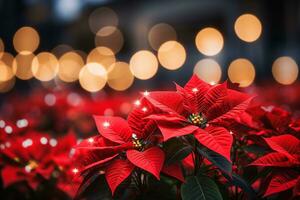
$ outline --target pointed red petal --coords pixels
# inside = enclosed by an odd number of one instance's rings
[[[195,133],[194,135],[197,140],[203,145],[213,151],[221,155],[231,162],[230,155],[231,148],[233,139],[232,136],[225,128],[209,126],[209,127],[204,130],[199,128]]]
[[[225,83],[217,85],[214,86],[210,88],[207,92],[204,97],[203,102],[201,102],[200,107],[199,113],[200,112],[206,114],[207,112],[213,105],[220,104],[224,101],[227,94],[226,81]]]
[[[99,116],[98,116],[94,116],[94,118],[98,130],[102,136],[114,142],[121,144],[130,141],[132,136],[132,131],[128,124],[126,120],[120,117]]]
[[[199,127],[191,125],[183,125],[182,123],[178,123],[158,121],[157,124],[158,127],[162,133],[163,137],[164,137],[164,141],[166,141],[171,138],[180,136],[187,135],[192,133],[196,130],[200,128]]]
[[[162,172],[181,181],[184,182],[185,182],[184,176],[183,175],[182,170],[179,164],[177,163],[173,163],[175,164],[165,165],[163,167]]]
[[[164,161],[165,157],[164,152],[158,147],[152,147],[142,152],[135,150],[128,150],[127,152],[127,156],[128,160],[136,166],[152,174],[158,179],[160,179],[160,172],[163,166]]]
[[[274,152],[272,153],[270,153],[259,158],[250,164],[250,165],[261,166],[265,167],[266,166],[283,167],[288,167],[292,166],[293,163],[284,155],[280,153]]]
[[[270,138],[264,138],[267,143],[273,150],[284,154],[289,157],[290,156],[299,152],[300,152],[300,140],[297,138],[291,135],[287,134],[283,135],[277,136],[274,136]]]
[[[113,195],[118,186],[130,175],[134,168],[134,165],[132,164],[127,160],[116,159],[106,168],[105,173],[105,177]]]
[[[22,169],[21,169],[18,167],[9,166],[5,166],[1,171],[2,178],[3,182],[3,186],[6,187],[7,187],[17,182],[19,182],[25,180],[27,180],[23,172],[22,174]]]
[[[282,174],[278,174],[272,177],[272,178],[268,186],[267,190],[264,195],[264,197],[284,191],[289,189],[295,186],[297,181],[298,175],[291,171],[286,171],[286,172]]]

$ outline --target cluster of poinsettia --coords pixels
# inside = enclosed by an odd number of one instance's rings
[[[72,198],[75,195],[76,187],[78,187],[79,181],[78,177],[74,176],[72,164],[72,146],[76,145],[77,140],[75,134],[70,133],[62,137],[56,138],[48,134],[31,129],[27,122],[23,121],[23,127],[17,128],[7,121],[1,120],[0,136],[0,162],[2,182],[4,188],[13,188],[17,191],[23,191],[23,193],[10,194],[7,196],[2,194],[3,198],[10,198],[14,199],[23,198],[23,196],[30,196],[30,191],[37,191],[43,193],[40,197],[47,195],[50,196],[64,196],[63,194],[59,194],[59,190]],[[51,189],[53,193],[49,193],[48,189]]]
[[[72,147],[76,145],[80,138],[85,137],[94,132],[95,128],[91,115],[97,113],[112,115],[113,112],[123,114],[127,112],[128,108],[128,97],[124,96],[107,100],[102,94],[95,95],[93,99],[81,93],[69,90],[61,90],[49,91],[34,90],[30,95],[20,94],[17,96],[13,94],[6,96],[0,107],[0,172],[1,176],[0,185],[0,196],[4,199],[13,199],[34,198],[38,199],[45,198],[66,199],[74,197],[79,183],[79,178],[75,176],[76,172],[72,162],[74,151]]]
[[[283,195],[299,196],[299,170],[300,146],[299,135],[300,125],[299,121],[292,119],[289,113],[278,108],[252,103],[252,97],[243,93],[228,88],[227,83],[215,85],[210,85],[193,76],[183,88],[176,84],[176,91],[161,91],[145,92],[140,100],[135,102],[136,107],[131,111],[126,120],[119,117],[93,116],[100,134],[83,141],[76,148],[77,153],[76,161],[77,167],[83,180],[78,192],[79,197],[84,196],[92,185],[101,183],[100,187],[104,188],[108,185],[115,198],[126,198],[140,197],[144,198],[189,199],[221,199],[226,197],[239,199],[250,198],[256,199],[276,195]]]

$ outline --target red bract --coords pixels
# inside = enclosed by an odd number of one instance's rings
[[[164,153],[157,145],[157,136],[154,132],[155,128],[153,121],[149,120],[142,120],[149,110],[144,106],[135,109],[128,118],[128,123],[123,119],[119,117],[112,117],[94,116],[95,121],[99,132],[102,136],[97,136],[83,141],[77,148],[80,153],[84,155],[82,159],[79,159],[83,166],[81,170],[83,172],[90,171],[101,168],[105,171],[105,177],[113,194],[120,183],[122,183],[133,171],[136,166],[154,175],[158,179],[164,163]],[[143,128],[140,127],[142,124]]]
[[[265,138],[264,140],[273,151],[273,152],[267,154],[261,157],[254,161],[251,165],[266,167],[271,167],[274,169],[269,176],[270,181],[268,183],[267,189],[265,192],[264,196],[269,196],[295,187],[295,191],[298,186],[296,184],[300,176],[299,172],[296,168],[300,166],[300,158],[299,154],[300,150],[300,140],[293,136],[285,134],[286,135],[274,136],[270,138]],[[281,167],[283,169],[277,169]],[[298,194],[297,190],[295,193]]]
[[[177,92],[162,91],[160,92],[152,92],[146,97],[148,101],[161,111],[150,115],[148,118],[156,121],[158,127],[161,131],[165,140],[175,137],[191,134],[193,134],[200,143],[213,151],[223,156],[230,161],[230,153],[232,142],[232,136],[226,128],[230,125],[230,121],[234,119],[246,109],[251,99],[247,95],[228,89],[225,83],[218,85],[212,86],[200,80],[194,75],[184,88],[177,85]]]
[[[5,148],[2,153],[10,160],[5,165],[2,170],[2,174],[3,182],[5,187],[20,181],[26,181],[31,188],[35,189],[43,179],[49,179],[55,167],[53,163],[53,153],[52,155],[53,147],[51,147],[56,145],[57,141],[51,138],[47,135],[33,132],[31,132],[22,137],[17,138],[8,142],[11,144],[9,148]]]

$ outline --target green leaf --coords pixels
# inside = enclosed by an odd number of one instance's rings
[[[224,157],[204,147],[198,147],[197,149],[198,153],[199,153],[207,159],[217,167],[223,172],[231,176],[232,170],[232,164]]]
[[[182,199],[185,200],[221,200],[223,199],[217,185],[216,184],[213,180],[208,177],[204,176],[193,176],[187,178],[185,183],[182,185],[181,190]]]
[[[175,138],[172,138],[165,143],[163,147],[166,157],[165,163],[168,164],[176,163],[176,162],[180,161],[186,157],[192,152],[192,148],[191,147],[184,144],[179,140]]]

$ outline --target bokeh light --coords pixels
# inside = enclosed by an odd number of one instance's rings
[[[132,56],[130,60],[130,69],[134,76],[138,78],[139,79],[145,80],[149,79],[154,76],[157,72],[158,68],[158,62],[156,56],[151,52],[146,50],[142,50],[140,51],[139,51]]]
[[[117,27],[111,26],[105,26],[98,31],[95,37],[95,45],[98,46],[104,46],[110,48],[115,54],[120,51],[123,45],[124,41],[123,36],[121,32]]]
[[[79,81],[82,88],[90,92],[96,92],[102,89],[105,85],[107,81],[107,72],[105,68],[105,67],[98,63],[88,63],[82,68],[79,74]]]
[[[244,14],[240,16],[239,16],[235,22],[234,27],[235,32],[240,39],[246,42],[253,42],[257,40],[260,36],[262,31],[262,25],[260,21],[255,15],[249,14]]]
[[[239,58],[235,60],[229,65],[228,72],[228,76],[232,83],[239,83],[239,86],[242,87],[246,87],[250,85],[254,80],[255,76],[255,69],[252,63],[248,60],[244,58]]]
[[[68,52],[66,53],[60,57],[59,62],[59,67],[58,76],[62,81],[67,82],[73,82],[77,80],[78,80],[80,69],[84,66],[84,62],[81,56],[75,52]]]
[[[53,79],[56,75],[58,71],[59,64],[57,58],[52,54],[48,52],[42,52],[35,56],[32,62],[32,72],[35,78],[41,81],[49,81]]]
[[[224,44],[224,40],[222,34],[216,29],[211,27],[207,27],[198,32],[195,41],[197,49],[203,54],[209,56],[213,56],[219,53],[222,49]]]
[[[87,63],[97,63],[102,65],[107,71],[108,73],[112,68],[112,64],[115,63],[116,59],[113,51],[110,49],[106,47],[96,47],[88,54],[87,59]]]
[[[158,59],[161,65],[165,68],[171,70],[175,70],[181,67],[184,63],[186,59],[186,52],[184,48],[179,42],[175,41],[167,41],[161,45],[158,51]]]
[[[0,61],[0,81],[4,81],[5,82],[9,80],[14,76],[12,68],[12,64],[14,59],[13,55],[7,52],[3,52]]]
[[[10,80],[13,76],[14,75],[12,70],[11,66],[9,66],[4,62],[0,60],[0,81],[3,82]]]
[[[9,91],[14,87],[15,83],[15,77],[12,77],[12,78],[6,81],[0,81],[0,93],[4,93]]]
[[[0,60],[4,52],[5,48],[5,46],[3,41],[0,37]]]
[[[106,26],[117,26],[119,21],[118,18],[117,14],[111,9],[107,7],[101,7],[92,12],[90,16],[89,17],[89,26],[92,32],[95,34],[102,28]]]
[[[18,54],[13,61],[12,68],[14,73],[19,79],[26,80],[31,79],[33,76],[31,67],[32,63],[32,62],[35,56],[35,55],[31,53],[29,54]]]
[[[117,62],[113,64],[113,68],[112,69],[108,74],[108,80],[107,82],[110,87],[114,89],[114,90],[121,91],[128,89],[133,83],[134,79],[133,75],[130,70],[129,67],[128,63],[122,62]]]
[[[61,44],[59,45],[58,45],[51,50],[51,54],[52,53],[58,58],[59,58],[64,54],[68,52],[73,50],[74,49],[70,46],[65,44]]]
[[[194,68],[194,73],[201,79],[208,83],[213,85],[219,82],[221,78],[222,72],[220,65],[214,60],[209,58],[205,58],[197,62],[197,63]]]
[[[272,73],[275,80],[280,83],[284,85],[289,85],[291,84],[297,79],[299,71],[298,66],[294,59],[290,57],[284,56],[282,57],[280,57],[275,60],[272,67]]]
[[[148,36],[148,40],[150,45],[154,50],[158,50],[158,49],[164,42],[172,40],[176,41],[177,40],[177,36],[176,32],[174,28],[168,24],[164,23],[160,23],[155,25],[150,29]]]
[[[31,27],[22,27],[16,32],[13,38],[13,44],[16,51],[22,54],[28,54],[32,53],[38,48],[40,40],[39,35],[37,31]]]

